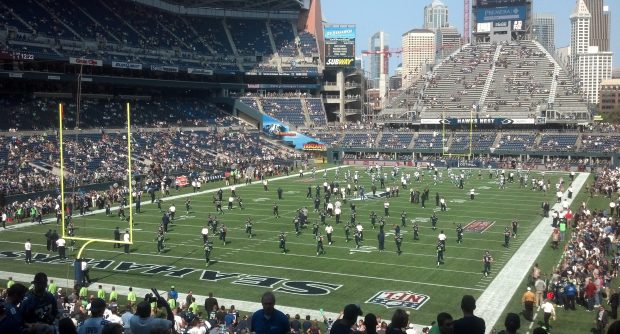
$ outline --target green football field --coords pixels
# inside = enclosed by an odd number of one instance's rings
[[[227,245],[215,238],[211,266],[205,266],[201,229],[206,224],[208,214],[216,214],[211,192],[191,195],[192,205],[189,213],[185,213],[185,198],[163,199],[165,208],[174,203],[177,208],[176,218],[166,234],[166,250],[159,255],[156,251],[155,235],[163,214],[143,196],[142,212],[134,216],[134,241],[129,256],[111,244],[91,243],[82,255],[91,259],[91,277],[97,282],[145,288],[155,287],[165,291],[172,284],[182,292],[189,290],[202,295],[212,291],[219,297],[243,301],[257,302],[266,289],[276,289],[279,305],[338,312],[347,303],[361,304],[364,312],[373,312],[389,319],[393,310],[375,302],[389,302],[389,306],[403,305],[411,310],[413,323],[429,324],[439,312],[446,311],[458,318],[461,313],[459,305],[462,294],[471,294],[478,297],[541,219],[541,201],[548,200],[552,205],[555,201],[555,191],[546,193],[519,188],[518,177],[502,191],[485,169],[480,179],[476,169],[467,179],[462,190],[450,182],[447,173],[443,168],[443,183],[433,184],[428,175],[421,183],[413,181],[414,169],[401,169],[402,173],[412,174],[411,188],[422,190],[428,186],[431,198],[423,209],[419,204],[409,204],[409,189],[400,189],[400,197],[390,198],[390,217],[386,217],[386,240],[384,253],[377,250],[377,230],[372,229],[368,215],[373,209],[381,218],[385,199],[347,200],[342,209],[343,223],[350,219],[350,202],[357,204],[357,219],[364,226],[364,240],[362,248],[356,249],[354,241],[345,242],[344,223],[336,225],[334,218],[328,218],[334,227],[334,245],[325,245],[326,254],[316,256],[316,242],[310,227],[303,229],[301,235],[295,236],[292,220],[296,210],[305,206],[309,209],[309,222],[318,221],[318,214],[313,211],[313,201],[306,198],[307,186],[315,187],[323,183],[323,170],[317,171],[314,179],[308,171],[302,179],[296,175],[269,182],[269,192],[257,181],[248,186],[237,185],[237,192],[244,200],[245,209],[227,210],[225,204],[230,193],[222,182],[206,184],[207,188],[224,188],[224,214],[216,216],[220,223],[228,226]],[[3,267],[17,273],[32,273],[42,270],[55,277],[73,278],[72,263],[62,263],[47,255],[44,233],[57,225],[51,224],[3,231],[0,235]],[[78,237],[112,239],[115,226],[124,228],[127,224],[115,216],[108,217],[103,213],[74,218]],[[32,239],[36,263],[28,266],[21,258],[10,258],[17,252],[21,252],[26,238]],[[371,186],[370,177],[363,168],[343,167],[337,180],[341,186],[346,185],[344,170],[359,171],[360,181],[369,195]],[[394,226],[401,223],[400,215],[405,210],[408,224],[402,228],[403,237],[402,254],[397,256],[393,233]],[[448,237],[444,264],[437,266],[436,258],[437,235],[442,228]],[[510,241],[509,247],[504,247],[504,229],[514,218],[520,222],[518,236]],[[482,255],[488,249],[495,260],[490,277],[482,276]],[[465,232],[463,244],[456,244],[456,224],[470,225],[481,230]],[[435,192],[446,198],[448,210],[442,213],[435,205]],[[278,234],[286,232],[288,253],[283,254],[278,247]],[[245,233],[244,223],[249,217],[254,221],[254,237],[250,239]],[[568,174],[548,173],[544,176],[554,185],[561,176],[568,181]],[[413,241],[412,219],[420,224],[420,240]],[[439,219],[436,232],[430,227],[430,217],[435,211]],[[273,218],[272,207],[274,202],[279,204],[280,218]],[[388,176],[386,186],[400,184],[400,176],[393,180]],[[192,189],[186,188],[179,192],[173,190],[171,196],[189,193]],[[276,190],[280,186],[283,190],[283,199],[278,201]],[[477,194],[475,200],[469,200],[469,192],[473,187]],[[327,180],[334,180],[335,171],[330,169]],[[69,252],[72,259],[78,252]],[[529,176],[539,178],[539,174],[533,173]],[[389,175],[391,168],[383,168]]]

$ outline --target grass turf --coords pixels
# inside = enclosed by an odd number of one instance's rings
[[[375,251],[377,230],[372,230],[368,217],[371,210],[382,216],[384,199],[357,201],[357,217],[364,227],[365,238],[363,251],[356,251],[354,242],[345,243],[343,224],[335,225],[333,218],[327,218],[334,225],[334,245],[325,244],[326,254],[316,257],[316,243],[308,227],[298,236],[294,235],[292,220],[296,210],[304,206],[310,210],[309,222],[318,219],[311,200],[306,198],[306,189],[323,183],[322,171],[317,172],[314,180],[308,172],[302,179],[296,176],[283,180],[270,182],[268,192],[257,182],[250,186],[237,188],[237,192],[244,198],[245,210],[234,208],[217,218],[228,226],[227,246],[216,240],[211,265],[205,268],[200,230],[206,223],[208,213],[215,213],[211,194],[192,195],[192,210],[186,215],[183,199],[171,200],[164,199],[164,208],[174,202],[177,208],[177,218],[166,236],[166,252],[156,254],[155,232],[161,220],[161,214],[155,205],[143,205],[142,213],[134,215],[135,229],[131,255],[127,255],[110,244],[97,243],[89,245],[85,257],[115,261],[105,269],[93,269],[90,276],[99,282],[165,289],[172,283],[181,291],[193,290],[196,294],[205,294],[210,291],[221,297],[256,302],[267,288],[248,284],[260,279],[248,275],[274,278],[266,282],[274,289],[283,288],[287,282],[321,282],[333,285],[329,294],[305,295],[280,292],[277,304],[338,312],[346,303],[360,303],[365,312],[372,312],[389,319],[393,311],[381,305],[364,303],[379,291],[407,291],[431,297],[417,310],[412,310],[412,322],[429,324],[439,312],[447,311],[458,319],[460,298],[464,294],[479,295],[541,219],[540,203],[545,199],[553,203],[555,193],[519,189],[518,183],[509,183],[506,190],[499,190],[494,179],[488,179],[488,172],[484,171],[480,180],[476,171],[465,183],[464,189],[459,189],[450,182],[444,169],[444,182],[434,186],[427,176],[423,182],[412,182],[411,187],[421,190],[428,185],[431,197],[425,208],[409,203],[408,190],[401,189],[399,197],[390,199],[390,217],[386,219],[386,252]],[[33,253],[46,253],[44,234],[50,226],[33,226],[28,228],[4,231],[0,251],[21,251],[26,238],[33,239]],[[78,237],[111,238],[114,227],[123,225],[120,219],[99,214],[74,218]],[[72,264],[46,263],[26,264],[21,260],[0,259],[15,272],[33,273],[42,269],[51,276],[72,278]],[[122,261],[196,269],[182,278],[145,273],[149,268],[121,271],[115,269]],[[483,233],[465,233],[463,244],[456,244],[455,224],[466,225],[476,219],[496,222]],[[396,254],[392,232],[395,225],[400,224],[401,211],[407,212],[407,225],[403,230],[402,256]],[[448,212],[437,212],[439,219],[437,232],[432,230],[428,219],[436,210],[434,197],[435,191],[446,197]],[[437,235],[442,228],[448,236],[445,264],[437,267],[435,246]],[[515,217],[520,223],[519,234],[506,249],[503,245],[503,230]],[[488,249],[495,259],[492,276],[485,278],[482,274],[482,254]],[[203,270],[236,276],[215,281],[200,280]],[[277,236],[282,231],[287,232],[287,255],[280,254]],[[253,218],[255,238],[249,239],[244,232],[244,222],[249,217]],[[420,240],[413,241],[412,218],[420,222]],[[363,169],[357,169],[368,194],[370,190],[370,179]],[[546,173],[553,185],[560,176],[567,180],[567,175],[559,173]],[[272,204],[275,200],[279,205],[281,218],[272,217]],[[349,219],[349,201],[343,205],[343,222]],[[284,189],[283,200],[277,200],[276,190],[279,186]],[[469,200],[469,191],[472,187],[479,193],[473,201]],[[223,183],[209,183],[206,187],[220,187]],[[549,256],[557,261],[557,253],[547,252]],[[338,180],[344,186],[343,169]],[[334,171],[329,171],[328,180],[334,179]],[[399,183],[388,178],[387,186]],[[400,169],[406,173],[414,174],[412,169]],[[225,203],[230,192],[224,190]]]

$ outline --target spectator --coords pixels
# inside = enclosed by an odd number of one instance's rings
[[[461,302],[461,309],[463,313],[463,317],[459,319],[454,322],[454,334],[484,334],[486,328],[484,320],[474,315],[474,310],[476,309],[476,305],[475,298],[470,295],[464,295]]]
[[[133,312],[132,305],[128,303],[125,308],[124,312],[121,316],[121,321],[123,322],[124,334],[131,334],[130,324],[130,320],[133,316]]]
[[[258,334],[287,334],[290,330],[288,319],[285,314],[275,308],[276,300],[275,295],[269,291],[263,294],[261,301],[263,308],[255,312],[252,316],[250,326],[250,330]]]
[[[154,329],[160,327],[167,329],[172,328],[174,323],[174,317],[173,313],[165,299],[159,297],[156,302],[158,308],[165,308],[167,319],[164,319],[151,317],[151,309],[149,301],[145,300],[138,303],[135,315],[129,321],[132,334],[149,334]]]
[[[104,300],[100,298],[95,298],[90,302],[90,307],[91,317],[82,323],[82,324],[78,329],[78,334],[101,334],[103,327],[110,322],[103,318],[103,315],[106,308],[106,304]]]
[[[22,317],[22,321],[26,324],[38,323],[53,324],[59,315],[58,306],[56,299],[52,294],[47,291],[47,274],[40,272],[35,275],[33,282],[34,289],[26,294],[24,299],[20,305],[19,312]]]
[[[409,323],[409,315],[405,310],[401,309],[396,309],[392,317],[391,322],[386,331],[386,334],[405,334],[407,327]]]
[[[366,327],[366,334],[376,334],[377,332],[378,323],[377,318],[373,313],[368,313],[364,318],[364,323]]]
[[[330,334],[347,334],[352,332],[351,328],[357,321],[358,316],[362,316],[363,314],[361,309],[356,304],[350,304],[345,306],[340,318],[335,321],[332,325],[330,330]]]
[[[512,313],[508,313],[506,316],[504,324],[506,329],[500,332],[498,333],[500,334],[517,334],[517,331],[520,327],[520,318],[518,314]]]
[[[597,334],[604,334],[608,323],[609,323],[609,313],[602,304],[601,306],[600,304],[599,309],[596,313],[595,320],[594,319],[596,326]]]
[[[58,325],[58,330],[59,334],[76,334],[78,333],[73,319],[69,318],[63,318],[59,320]]]
[[[123,326],[117,323],[109,323],[105,325],[104,324],[101,334],[125,334],[125,332],[123,330]]]
[[[216,298],[213,297],[213,293],[211,292],[208,293],[208,298],[206,298],[204,304],[206,313],[209,314],[214,310],[214,306],[215,307],[219,308],[219,306]]]

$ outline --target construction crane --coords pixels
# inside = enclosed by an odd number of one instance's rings
[[[381,50],[368,51],[370,50],[364,50],[361,52],[363,56],[366,55],[373,55],[375,54],[382,55],[383,68],[381,70],[381,74],[387,74],[389,70],[389,57],[391,57],[394,55],[400,56],[401,52],[402,54],[402,49],[391,49],[385,48]]]

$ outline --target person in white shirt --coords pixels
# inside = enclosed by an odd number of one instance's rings
[[[60,237],[56,240],[56,244],[58,248],[58,253],[61,260],[65,260],[66,258],[66,241],[64,238]]]
[[[125,242],[124,249],[125,253],[128,254],[129,254],[130,240],[130,236],[129,231],[130,230],[126,229],[125,233],[123,236],[123,241]]]
[[[31,245],[30,239],[27,239],[24,246],[25,252],[25,262],[29,264],[32,263],[32,253],[31,248],[32,250],[32,243]]]
[[[7,217],[6,212],[2,212],[1,221],[2,219],[2,225],[3,229],[6,229],[6,225]]]
[[[446,247],[446,245],[445,247],[447,237],[444,232],[445,231],[441,230],[439,235],[438,236],[438,240],[443,246],[444,252]]]
[[[110,312],[105,319],[112,323],[116,323],[119,324],[123,326],[124,325],[123,321],[119,315],[117,314],[118,312],[118,307],[116,306],[112,306],[109,310]]]
[[[175,215],[176,211],[176,208],[174,204],[172,204],[169,208],[170,215],[170,219],[173,220],[174,220]]]
[[[549,328],[549,318],[551,318],[556,321],[556,317],[555,308],[553,304],[549,299],[546,299],[544,303],[541,306],[542,311],[543,309],[544,315],[544,323],[547,328]]]
[[[472,188],[470,191],[470,200],[474,200],[475,196],[475,189]]]
[[[328,244],[331,245],[332,245],[332,238],[333,228],[330,223],[325,228],[326,236],[327,234]]]
[[[202,228],[201,233],[203,237],[203,243],[207,243],[208,238],[209,230],[207,226],[206,226]]]
[[[390,203],[387,201],[385,201],[384,204],[384,215],[387,217],[389,217],[389,211]]]

